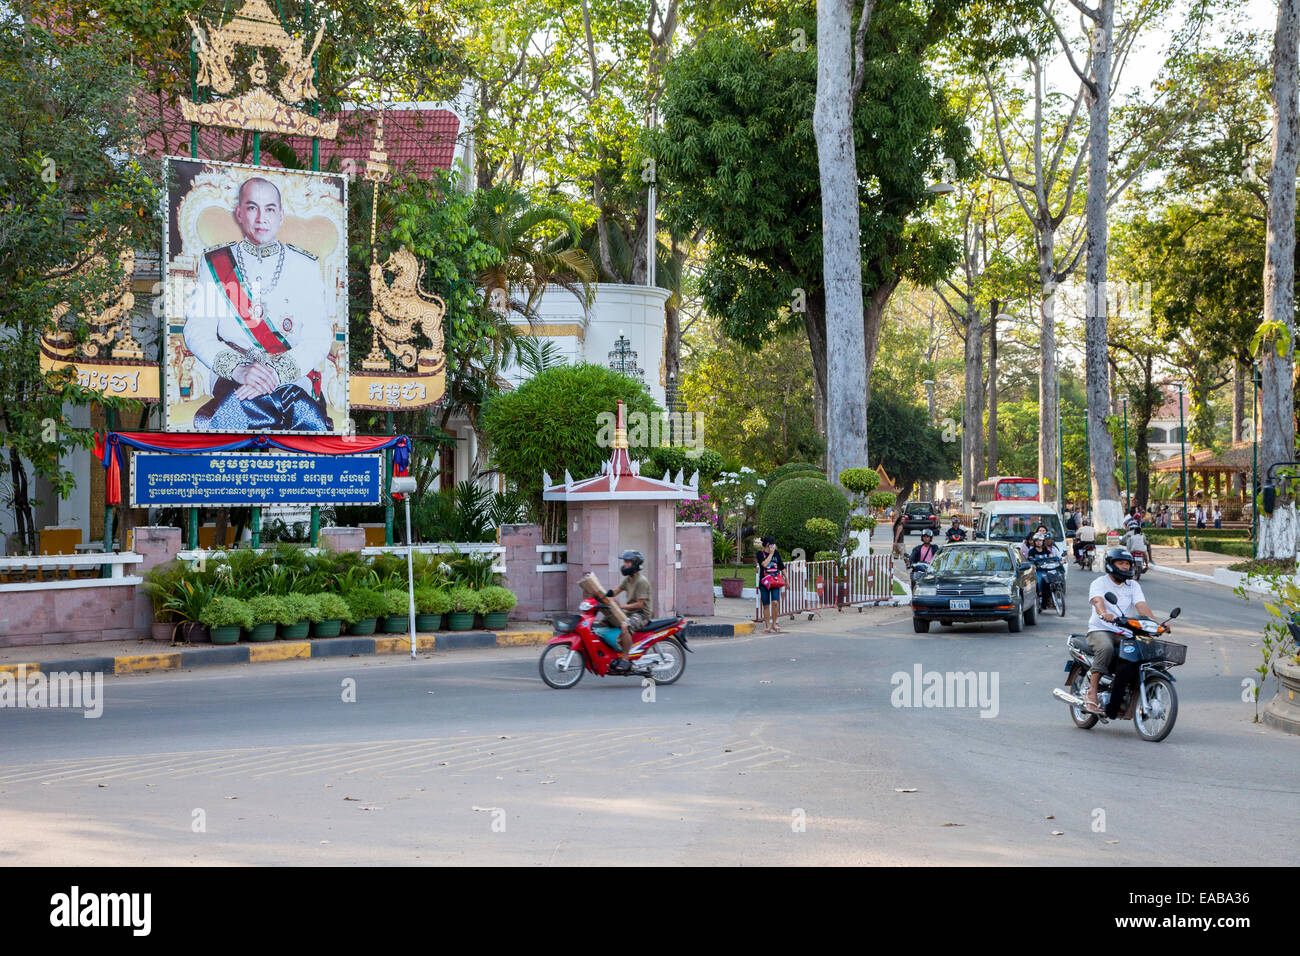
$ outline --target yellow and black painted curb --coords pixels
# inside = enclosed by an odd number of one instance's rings
[[[8,664],[0,664],[0,674],[63,673],[75,672],[123,675],[165,670],[188,669],[199,666],[410,652],[410,636],[405,634],[357,637],[351,636],[296,641],[290,640],[229,645],[194,646],[181,650]],[[417,651],[427,652],[479,648],[533,646],[545,644],[555,633],[549,628],[496,631],[416,634]],[[732,637],[753,633],[753,622],[737,622],[733,624],[689,624],[686,633],[688,638]]]

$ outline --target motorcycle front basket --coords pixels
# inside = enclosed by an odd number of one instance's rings
[[[554,625],[556,633],[568,633],[573,631],[577,626],[581,619],[579,614],[566,613],[557,615],[554,620]]]
[[[1162,661],[1171,665],[1180,665],[1185,663],[1187,646],[1174,642],[1158,640],[1138,642],[1143,661]]]

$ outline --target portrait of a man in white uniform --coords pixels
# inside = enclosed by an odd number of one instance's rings
[[[257,431],[339,433],[347,423],[346,181],[338,175],[169,158],[172,169],[167,227],[168,398],[167,429],[230,432]]]

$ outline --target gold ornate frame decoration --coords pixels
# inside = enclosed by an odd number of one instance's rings
[[[186,120],[200,125],[271,132],[333,140],[338,134],[338,120],[324,121],[290,105],[317,98],[312,60],[323,39],[325,24],[321,24],[308,48],[302,39],[287,33],[265,0],[247,0],[227,23],[218,27],[205,20],[206,29],[187,13],[198,55],[198,85],[227,97],[236,87],[231,63],[239,47],[253,47],[259,52],[248,73],[252,87],[238,96],[201,104],[181,97],[181,110]],[[262,50],[268,48],[275,50],[286,71],[277,85],[282,101],[267,90],[268,76]]]
[[[152,403],[160,400],[159,373],[157,363],[145,363],[143,351],[131,333],[129,319],[136,300],[131,287],[136,258],[133,250],[128,249],[120,256],[124,277],[122,285],[97,301],[85,319],[92,330],[86,341],[78,346],[71,334],[58,328],[58,323],[71,307],[67,302],[60,303],[52,312],[50,323],[40,340],[40,366],[45,373],[70,369],[80,386],[106,393]],[[87,262],[87,271],[104,265],[104,259],[98,256]]]
[[[430,406],[441,398],[445,389],[445,361],[442,322],[447,307],[440,297],[423,292],[419,287],[422,270],[415,254],[403,246],[381,263],[378,259],[376,240],[377,201],[379,184],[390,179],[383,137],[383,118],[381,113],[376,129],[375,144],[370,153],[363,178],[372,183],[371,250],[370,282],[373,306],[369,315],[373,335],[371,351],[362,362],[363,373],[350,376],[350,402],[353,408],[404,410]],[[416,349],[417,326],[430,341],[430,348]],[[380,342],[402,367],[395,371]],[[391,286],[385,279],[385,272],[396,273]]]

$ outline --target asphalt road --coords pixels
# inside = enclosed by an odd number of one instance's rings
[[[1002,624],[913,633],[906,608],[834,615],[783,635],[696,642],[682,681],[647,694],[635,681],[587,677],[571,691],[551,691],[537,677],[535,648],[446,653],[418,660],[373,658],[292,662],[106,679],[104,716],[92,720],[70,710],[0,710],[0,832],[19,836],[0,847],[0,862],[11,865],[368,863],[513,864],[1284,864],[1260,837],[1300,795],[1300,739],[1255,724],[1241,681],[1254,675],[1264,611],[1218,587],[1152,574],[1142,581],[1154,608],[1183,607],[1173,638],[1189,644],[1188,664],[1175,670],[1181,703],[1177,726],[1163,744],[1144,743],[1128,721],[1081,732],[1049,692],[1063,677],[1065,634],[1082,629],[1084,575],[1070,575],[1072,613],[1010,635]],[[909,675],[921,670],[975,672],[997,682],[996,708],[900,707],[895,674]]]

